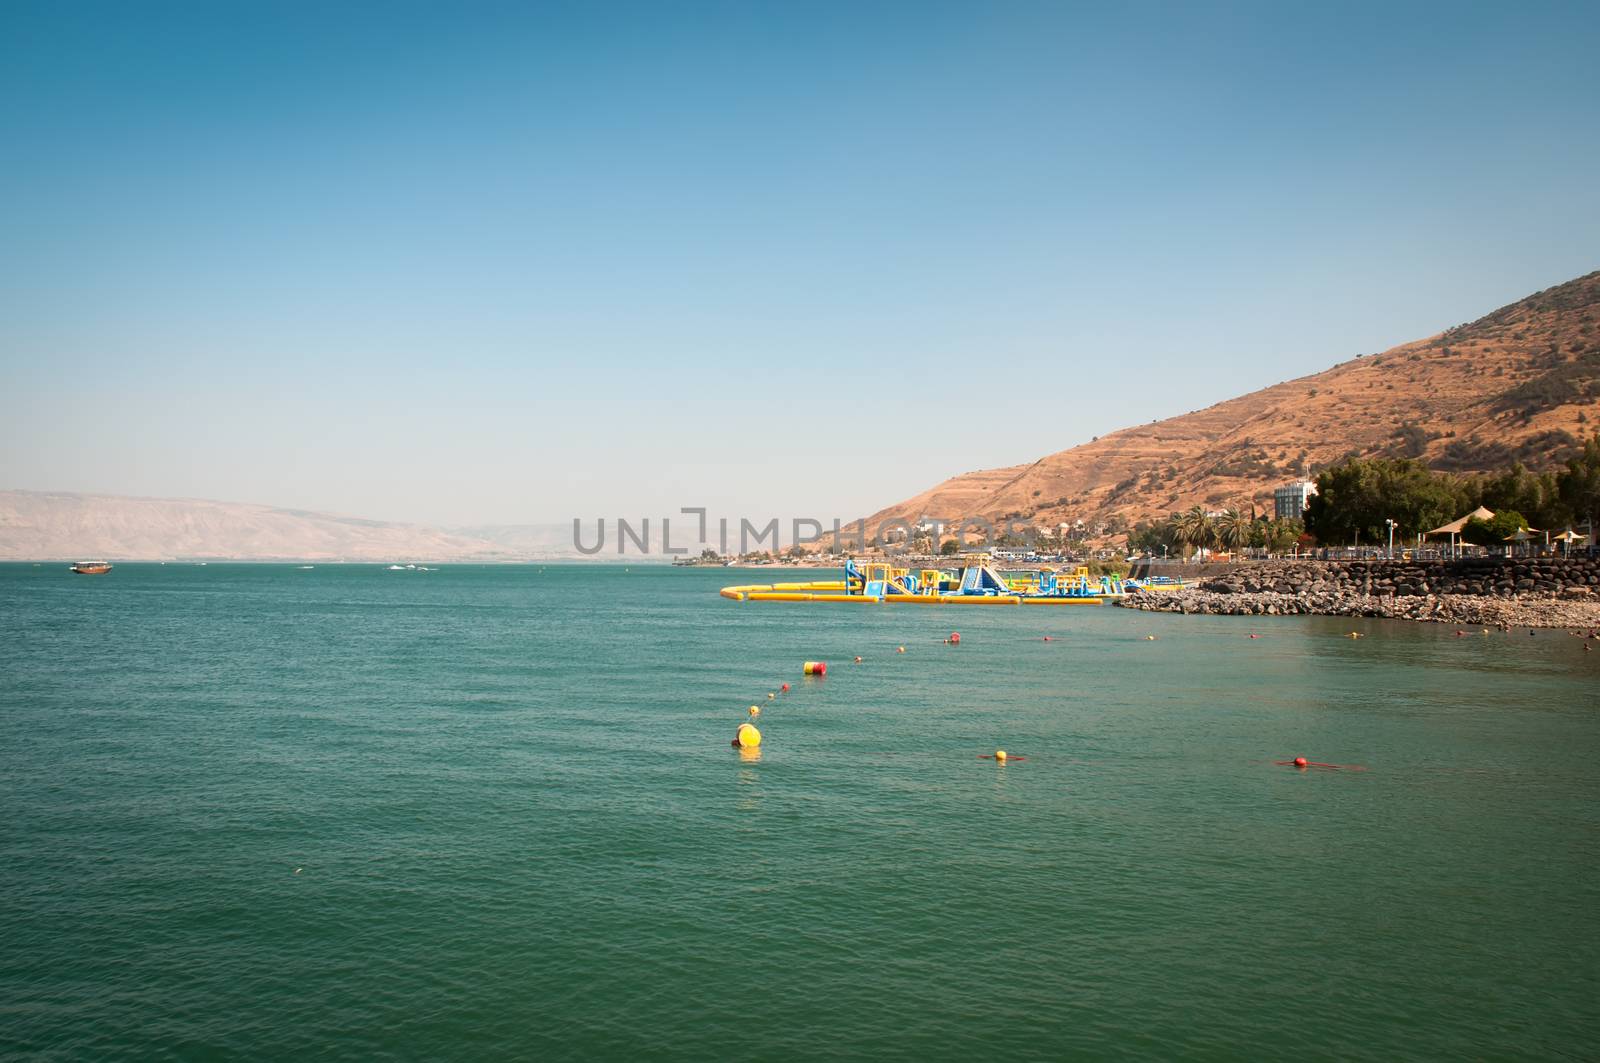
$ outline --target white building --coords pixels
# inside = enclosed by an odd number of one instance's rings
[[[1303,515],[1310,498],[1318,493],[1315,483],[1310,481],[1302,481],[1276,488],[1274,492],[1274,515],[1276,519],[1300,519]]]

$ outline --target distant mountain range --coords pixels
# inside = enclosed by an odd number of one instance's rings
[[[445,529],[257,505],[186,499],[162,499],[52,492],[0,491],[0,560],[136,560],[503,561],[553,559],[580,556],[572,546],[570,525],[485,526],[467,529]]]
[[[1309,376],[1282,383],[1185,415],[1130,428],[1022,465],[964,473],[867,517],[868,534],[890,519],[986,517],[1053,528],[1066,521],[1111,531],[1194,506],[1271,509],[1273,488],[1351,456],[1410,456],[1441,470],[1484,473],[1521,461],[1531,468],[1544,468],[1568,453],[1581,436],[1600,428],[1600,275],[1598,271],[1515,302],[1468,324]]]

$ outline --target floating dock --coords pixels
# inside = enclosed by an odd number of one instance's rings
[[[960,569],[909,569],[885,563],[846,561],[842,580],[728,586],[721,589],[721,596],[738,601],[826,602],[868,604],[1008,605],[1098,605],[1126,595],[1128,588],[1115,576],[1092,577],[1085,566],[1066,572],[1048,566],[1002,574],[987,554],[966,557]]]

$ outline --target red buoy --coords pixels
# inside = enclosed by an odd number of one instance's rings
[[[952,632],[948,640],[949,643],[954,644],[959,644],[961,640],[961,635],[957,632]]]
[[[1312,768],[1322,770],[1333,770],[1359,772],[1367,770],[1364,766],[1349,764],[1335,764],[1310,761],[1303,756],[1298,756],[1291,760],[1279,760],[1271,762],[1279,766],[1291,766],[1303,771]]]
[[[789,692],[790,688],[789,684],[786,682],[781,685],[780,690],[782,692]]]

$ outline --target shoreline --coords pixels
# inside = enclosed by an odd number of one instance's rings
[[[1558,594],[1536,594],[1511,597],[1491,597],[1462,594],[1434,594],[1407,596],[1338,592],[1289,592],[1265,591],[1233,593],[1191,588],[1158,593],[1137,592],[1115,602],[1118,607],[1146,611],[1206,615],[1267,616],[1310,615],[1364,617],[1504,628],[1594,629],[1600,626],[1600,600]]]
[[[1224,573],[1179,591],[1133,594],[1116,604],[1138,610],[1219,615],[1307,615],[1356,616],[1497,627],[1595,628],[1600,625],[1600,558],[1491,558],[1420,562],[1284,562]]]

